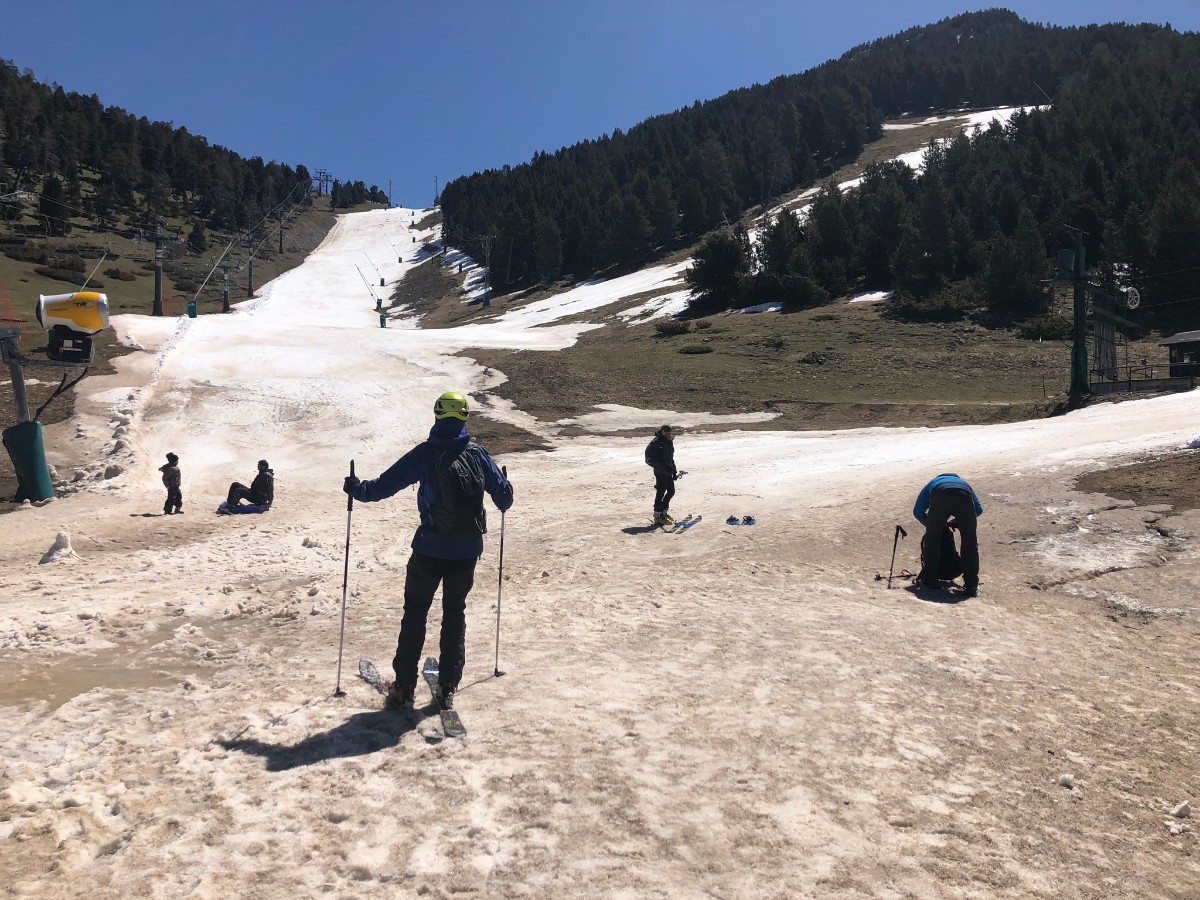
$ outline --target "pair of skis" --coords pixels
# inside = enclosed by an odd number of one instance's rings
[[[672,525],[662,527],[665,533],[679,534],[688,530],[702,521],[703,516],[694,516],[690,514],[683,519],[676,522]]]
[[[461,738],[466,736],[466,730],[457,711],[453,709],[442,709],[439,682],[439,670],[438,661],[432,657],[427,657],[422,670],[422,674],[431,691],[433,701],[439,710],[443,733],[447,737]],[[391,682],[385,682],[374,663],[370,659],[362,658],[359,664],[359,676],[381,694],[387,696]]]

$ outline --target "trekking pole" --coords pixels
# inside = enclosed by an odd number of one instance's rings
[[[497,609],[496,626],[496,649],[494,677],[502,677],[505,673],[498,668],[499,647],[500,639],[500,623],[502,592],[505,514],[502,510],[499,554],[499,563]],[[502,469],[503,476],[507,479],[506,465]]]
[[[896,529],[894,541],[893,550],[889,572],[887,587],[889,589],[891,588],[892,576],[896,551],[899,539],[902,537],[907,537],[907,533],[900,525],[896,525]]]
[[[342,605],[337,678],[334,696],[339,697],[345,696],[345,692],[340,689],[340,679],[342,668],[348,581],[348,570],[351,530],[351,521],[353,505],[353,495],[348,493],[347,510],[347,526]],[[350,461],[350,478],[354,479],[354,460]]]

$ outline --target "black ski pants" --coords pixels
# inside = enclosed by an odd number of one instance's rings
[[[668,472],[655,470],[655,490],[654,511],[658,513],[667,512],[671,501],[675,493],[674,476]]]
[[[238,505],[241,500],[245,499],[250,503],[256,505],[260,505],[265,502],[265,498],[260,496],[250,488],[241,483],[235,482],[230,485],[227,497],[227,507],[233,507]]]
[[[933,490],[926,519],[926,531],[921,543],[922,563],[921,580],[935,585],[939,570],[943,533],[949,519],[953,517],[956,521],[961,539],[961,558],[964,586],[972,589],[977,588],[979,577],[979,561],[977,537],[977,518],[971,492],[959,488],[946,487]]]
[[[397,684],[404,688],[415,688],[419,673],[418,669],[425,640],[427,618],[438,584],[442,585],[442,618],[440,640],[439,677],[442,684],[454,689],[460,681],[465,661],[465,617],[466,599],[472,587],[477,559],[444,560],[413,552],[408,563],[404,593],[404,612],[393,664]]]
[[[169,487],[167,491],[167,498],[164,507],[164,514],[169,514],[181,512],[182,502],[182,497],[181,488],[177,487]]]

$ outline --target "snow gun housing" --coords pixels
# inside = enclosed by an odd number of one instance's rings
[[[109,326],[108,300],[105,294],[92,291],[81,291],[73,293],[54,295],[40,295],[36,309],[36,315],[39,322],[48,333],[47,356],[53,360],[70,363],[91,363],[94,352],[92,336]]]

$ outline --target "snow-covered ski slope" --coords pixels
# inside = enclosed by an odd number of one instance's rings
[[[415,211],[347,214],[311,258],[230,315],[160,321],[118,316],[117,329],[140,347],[110,376],[84,381],[79,420],[47,429],[59,473],[83,472],[84,491],[0,518],[0,707],[0,866],[17,896],[65,897],[530,896],[962,896],[984,883],[1009,896],[1063,896],[1116,872],[1151,895],[1184,895],[1197,883],[1194,858],[1177,857],[1152,809],[1196,774],[1187,752],[1200,696],[1194,665],[1196,559],[1180,536],[1197,523],[1072,492],[1071,477],[1084,468],[1180,447],[1196,436],[1200,397],[1194,393],[1099,406],[1053,420],[978,427],[705,433],[702,425],[730,417],[608,405],[573,421],[541,422],[486,395],[504,376],[472,362],[472,347],[557,352],[654,287],[677,289],[678,265],[591,284],[457,328],[423,330],[400,314],[383,329],[360,275],[367,253],[390,284],[416,262]],[[416,503],[411,491],[347,514],[341,482],[353,457],[360,477],[374,477],[427,432],[434,398],[448,388],[479,393],[481,411],[539,432],[555,449],[504,457],[517,499],[506,518],[500,679],[493,678],[500,517],[495,516],[468,605],[467,671],[457,699],[471,736],[434,745],[381,709],[379,694],[353,676],[359,657],[392,658]],[[927,602],[875,581],[923,483],[945,470],[965,475],[983,498],[981,597],[959,605]],[[675,456],[685,470],[672,512],[705,516],[685,541],[648,530],[653,481],[641,457],[651,426],[667,419],[682,427]],[[262,517],[213,516],[231,480],[247,481],[260,457],[276,469],[276,507]],[[180,455],[185,515],[143,519],[162,504],[157,468],[168,449]],[[351,528],[343,698],[334,697],[347,525]],[[60,529],[69,532],[77,555],[39,566]],[[1066,802],[1055,780],[1070,765],[1087,805]],[[917,567],[915,526],[895,569]],[[1140,610],[1139,629],[1123,627],[1113,609]],[[756,516],[759,528],[726,528],[727,515]],[[1081,827],[1095,849],[1075,853]],[[425,649],[436,653],[436,611]],[[1178,716],[1145,720],[1167,705]]]

